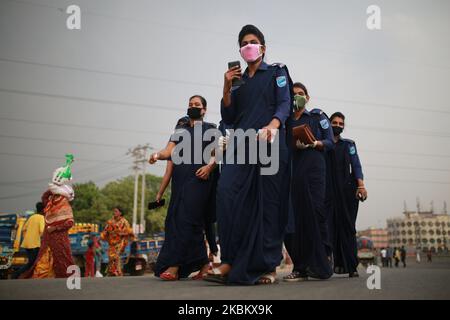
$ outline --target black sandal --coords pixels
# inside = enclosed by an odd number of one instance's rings
[[[288,275],[284,277],[283,278],[284,281],[291,282],[296,282],[309,280],[307,276],[303,276],[300,272],[296,271],[293,271]]]
[[[267,285],[274,284],[278,282],[276,278],[272,273],[268,273],[263,275],[258,279],[256,284],[261,285]]]
[[[228,277],[227,275],[223,275],[219,269],[215,268],[212,268],[203,278],[203,280],[210,282],[220,283],[221,284],[226,284],[228,281]],[[211,270],[214,273],[210,273]]]

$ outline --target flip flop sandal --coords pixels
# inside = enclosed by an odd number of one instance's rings
[[[210,273],[208,272],[203,278],[203,280],[210,282],[213,282],[222,284],[226,284],[228,280],[228,276],[227,275],[223,275],[217,268],[212,268],[212,273]]]
[[[165,281],[174,281],[178,280],[178,276],[176,275],[174,275],[168,272],[163,272],[165,273],[161,273],[159,277],[161,277],[159,278]]]
[[[199,272],[198,274],[190,278],[192,280],[203,280],[203,279],[207,274],[208,273],[203,273]]]
[[[284,281],[291,282],[295,282],[304,281],[308,280],[308,277],[300,276],[302,275],[298,272],[295,271],[284,277],[283,278]]]
[[[274,284],[278,282],[276,278],[271,274],[266,274],[262,276],[261,276],[258,280],[256,284],[261,285],[267,285]]]

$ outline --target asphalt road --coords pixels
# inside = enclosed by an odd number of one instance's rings
[[[228,286],[200,281],[192,281],[164,282],[150,275],[138,277],[104,278],[81,278],[81,289],[68,290],[65,279],[17,280],[0,280],[0,299],[149,299],[204,300],[216,299],[247,300],[308,299],[450,299],[450,258],[437,258],[431,263],[424,262],[417,264],[413,261],[408,261],[408,268],[381,268],[381,289],[368,290],[367,281],[369,275],[364,268],[360,267],[360,278],[351,278],[335,275],[331,279],[324,281],[313,280],[299,283],[287,283],[280,280],[278,284],[270,285],[248,286]],[[279,279],[289,270],[279,270]]]

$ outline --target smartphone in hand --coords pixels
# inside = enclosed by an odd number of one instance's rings
[[[233,79],[232,82],[232,87],[240,86],[241,85],[245,83],[242,79]],[[240,61],[233,61],[228,63],[228,69],[230,69],[236,66],[239,66],[240,68]]]
[[[148,205],[148,210],[151,210],[156,209],[165,205],[165,199],[161,199],[159,202],[155,201],[153,202],[149,202]]]

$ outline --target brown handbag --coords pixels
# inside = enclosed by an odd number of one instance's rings
[[[313,144],[316,140],[316,139],[310,128],[308,124],[302,124],[304,125],[297,126],[293,128],[292,129],[293,140],[294,144],[295,144],[297,140],[301,140],[299,141],[306,145]]]

